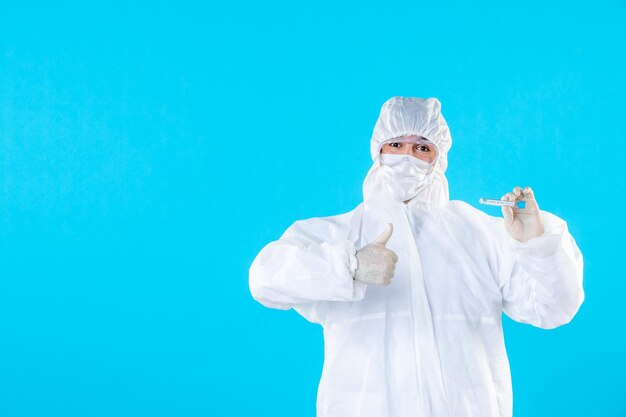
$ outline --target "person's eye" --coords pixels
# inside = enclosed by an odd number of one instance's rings
[[[398,142],[394,142],[390,143],[390,146],[396,148],[402,147],[400,146],[402,145]]]
[[[418,147],[417,147],[420,152],[429,152],[430,150],[430,148],[428,146],[424,145],[418,145]]]

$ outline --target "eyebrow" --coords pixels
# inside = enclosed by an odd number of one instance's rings
[[[410,141],[405,140],[398,138],[394,138],[382,144],[385,145],[389,145],[393,143],[408,143],[417,144],[417,143]],[[420,143],[423,145],[431,145],[436,146],[433,142],[428,139],[423,137],[419,137],[419,139],[420,139],[426,142],[427,143]]]
[[[401,135],[400,137],[396,137],[389,139],[383,142],[389,143],[405,141],[407,140],[402,137]],[[419,135],[413,135],[418,137],[418,139],[430,142],[432,143],[433,142],[429,139],[423,136]]]

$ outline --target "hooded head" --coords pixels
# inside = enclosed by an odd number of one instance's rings
[[[438,154],[433,171],[428,177],[426,186],[411,199],[434,205],[443,205],[449,201],[449,195],[447,181],[444,174],[447,167],[447,154],[451,147],[452,142],[448,126],[440,111],[441,103],[435,98],[392,97],[384,103],[374,129],[370,144],[371,155],[374,163],[367,175],[363,185],[364,199],[367,200],[376,196],[389,195],[383,181],[379,156],[381,146],[392,139],[404,136],[421,136],[431,141],[437,146]]]

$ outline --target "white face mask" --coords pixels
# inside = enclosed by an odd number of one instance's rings
[[[428,185],[432,177],[433,165],[418,158],[409,155],[389,154],[381,154],[380,156],[382,179],[388,190],[394,199],[398,201],[404,201],[412,199],[417,193]]]

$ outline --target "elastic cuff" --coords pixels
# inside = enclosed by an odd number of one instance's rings
[[[358,261],[356,257],[356,249],[354,243],[348,240],[330,242],[323,244],[333,248],[334,256],[334,261],[331,261],[335,270],[332,274],[333,278],[330,282],[329,293],[332,294],[331,300],[339,300],[354,301],[363,299],[367,285],[355,280],[354,278],[358,265]]]
[[[358,267],[358,260],[356,256],[356,252],[357,252],[356,248],[352,248],[350,251],[349,256],[349,269],[352,276],[354,279],[356,271]]]
[[[555,252],[561,244],[562,238],[567,231],[566,222],[557,216],[543,210],[541,211],[544,222],[544,233],[539,236],[531,238],[525,242],[518,241],[508,234],[507,241],[510,247],[515,251],[521,254],[533,256],[546,256]]]

